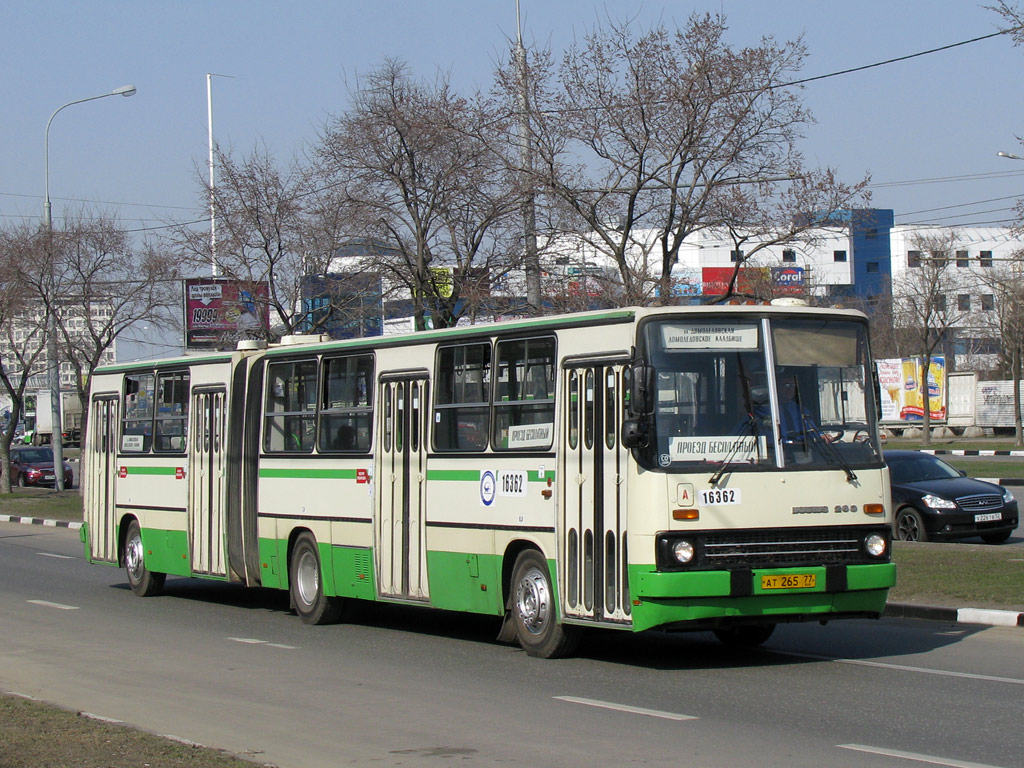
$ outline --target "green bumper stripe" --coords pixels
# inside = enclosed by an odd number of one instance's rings
[[[634,601],[633,614],[634,630],[638,631],[668,624],[725,617],[819,615],[825,619],[829,613],[881,613],[884,609],[888,589],[895,583],[895,564],[885,564],[848,566],[846,591],[834,593],[826,592],[825,568],[795,568],[755,570],[752,574],[752,596],[732,597],[730,572],[720,571],[669,573],[655,571],[652,566],[635,566],[630,568],[630,582]],[[807,589],[761,590],[760,575],[812,573],[818,575],[816,587]]]
[[[139,466],[121,466],[127,475],[169,475],[174,476],[181,467]]]
[[[259,478],[280,478],[293,479],[297,478],[312,479],[346,479],[355,480],[357,476],[357,469],[319,469],[307,468],[295,469],[273,468],[260,468],[259,473]]]

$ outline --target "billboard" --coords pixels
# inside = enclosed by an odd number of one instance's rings
[[[266,330],[269,326],[269,291],[267,283],[213,278],[194,278],[184,280],[184,311],[185,349],[222,349],[233,348],[239,340],[266,338]]]
[[[804,294],[805,283],[803,267],[788,266],[771,267],[771,275],[774,296],[800,296]]]
[[[875,361],[878,374],[879,394],[883,422],[923,420],[924,407],[920,384],[923,372],[923,360],[919,357],[887,359]],[[946,370],[944,356],[932,356],[927,374],[929,416],[931,420],[945,420],[947,415],[946,394]]]
[[[739,267],[734,292],[748,295],[765,293],[766,282],[770,279],[770,272],[765,267]],[[719,296],[727,293],[729,283],[736,271],[736,267],[703,267],[702,272],[702,293],[706,296]]]

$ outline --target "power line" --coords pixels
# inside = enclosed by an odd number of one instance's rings
[[[128,206],[152,208],[160,208],[178,210],[196,210],[191,206],[181,206],[123,202],[98,200],[93,200],[78,198],[69,198],[51,197],[52,201],[75,202],[121,206]],[[36,200],[42,200],[42,196],[30,194],[6,192],[0,192],[0,196],[26,198]]]
[[[979,180],[1012,178],[1024,175],[1024,171],[1005,171],[1001,172],[990,172],[941,177],[899,181],[873,183],[866,186],[872,189],[888,188],[924,184],[944,183],[962,181],[975,181]]]
[[[780,88],[793,86],[853,73],[892,64],[978,42],[1016,32],[1024,28],[1019,26],[1011,29],[1003,30],[974,38],[915,53],[889,59],[871,64],[864,65],[823,75],[806,78],[775,86],[772,88]]]
[[[965,207],[973,205],[984,204],[995,202],[1000,202],[1006,200],[1014,200],[1019,199],[1022,195],[1011,195],[972,202],[921,210],[917,211],[908,212],[901,214],[907,216]]]

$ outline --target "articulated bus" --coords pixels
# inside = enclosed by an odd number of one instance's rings
[[[129,586],[142,597],[159,592],[167,574],[288,590],[293,610],[308,624],[337,621],[349,600],[384,601],[503,616],[499,638],[517,642],[531,655],[553,658],[573,651],[582,627],[712,631],[726,644],[754,646],[766,640],[777,623],[881,616],[893,578],[888,475],[880,451],[866,317],[854,311],[766,305],[617,309],[354,340],[289,337],[268,348],[244,341],[236,351],[98,368],[92,379],[84,474],[86,519],[82,534],[90,561],[125,567]]]

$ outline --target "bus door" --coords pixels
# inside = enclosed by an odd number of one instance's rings
[[[425,514],[429,401],[427,372],[423,372],[384,374],[380,376],[378,401],[381,415],[379,422],[374,483],[377,487],[375,538],[377,581],[380,595],[415,600],[428,600]]]
[[[189,442],[188,475],[189,495],[189,540],[192,573],[222,576],[226,574],[225,551],[225,481],[226,451],[225,428],[225,389],[194,390],[190,406],[191,422],[187,438]]]
[[[561,458],[559,473],[561,495],[559,532],[562,557],[560,578],[565,616],[604,621],[628,622],[630,611],[627,571],[626,459],[629,453],[620,442],[623,406],[622,390],[624,361],[567,362],[562,371],[563,421]]]
[[[119,400],[117,396],[93,398],[88,424],[86,459],[87,463],[82,479],[85,486],[85,521],[88,527],[89,555],[92,561],[117,563],[118,557],[118,547],[116,511],[117,436],[119,429]]]

